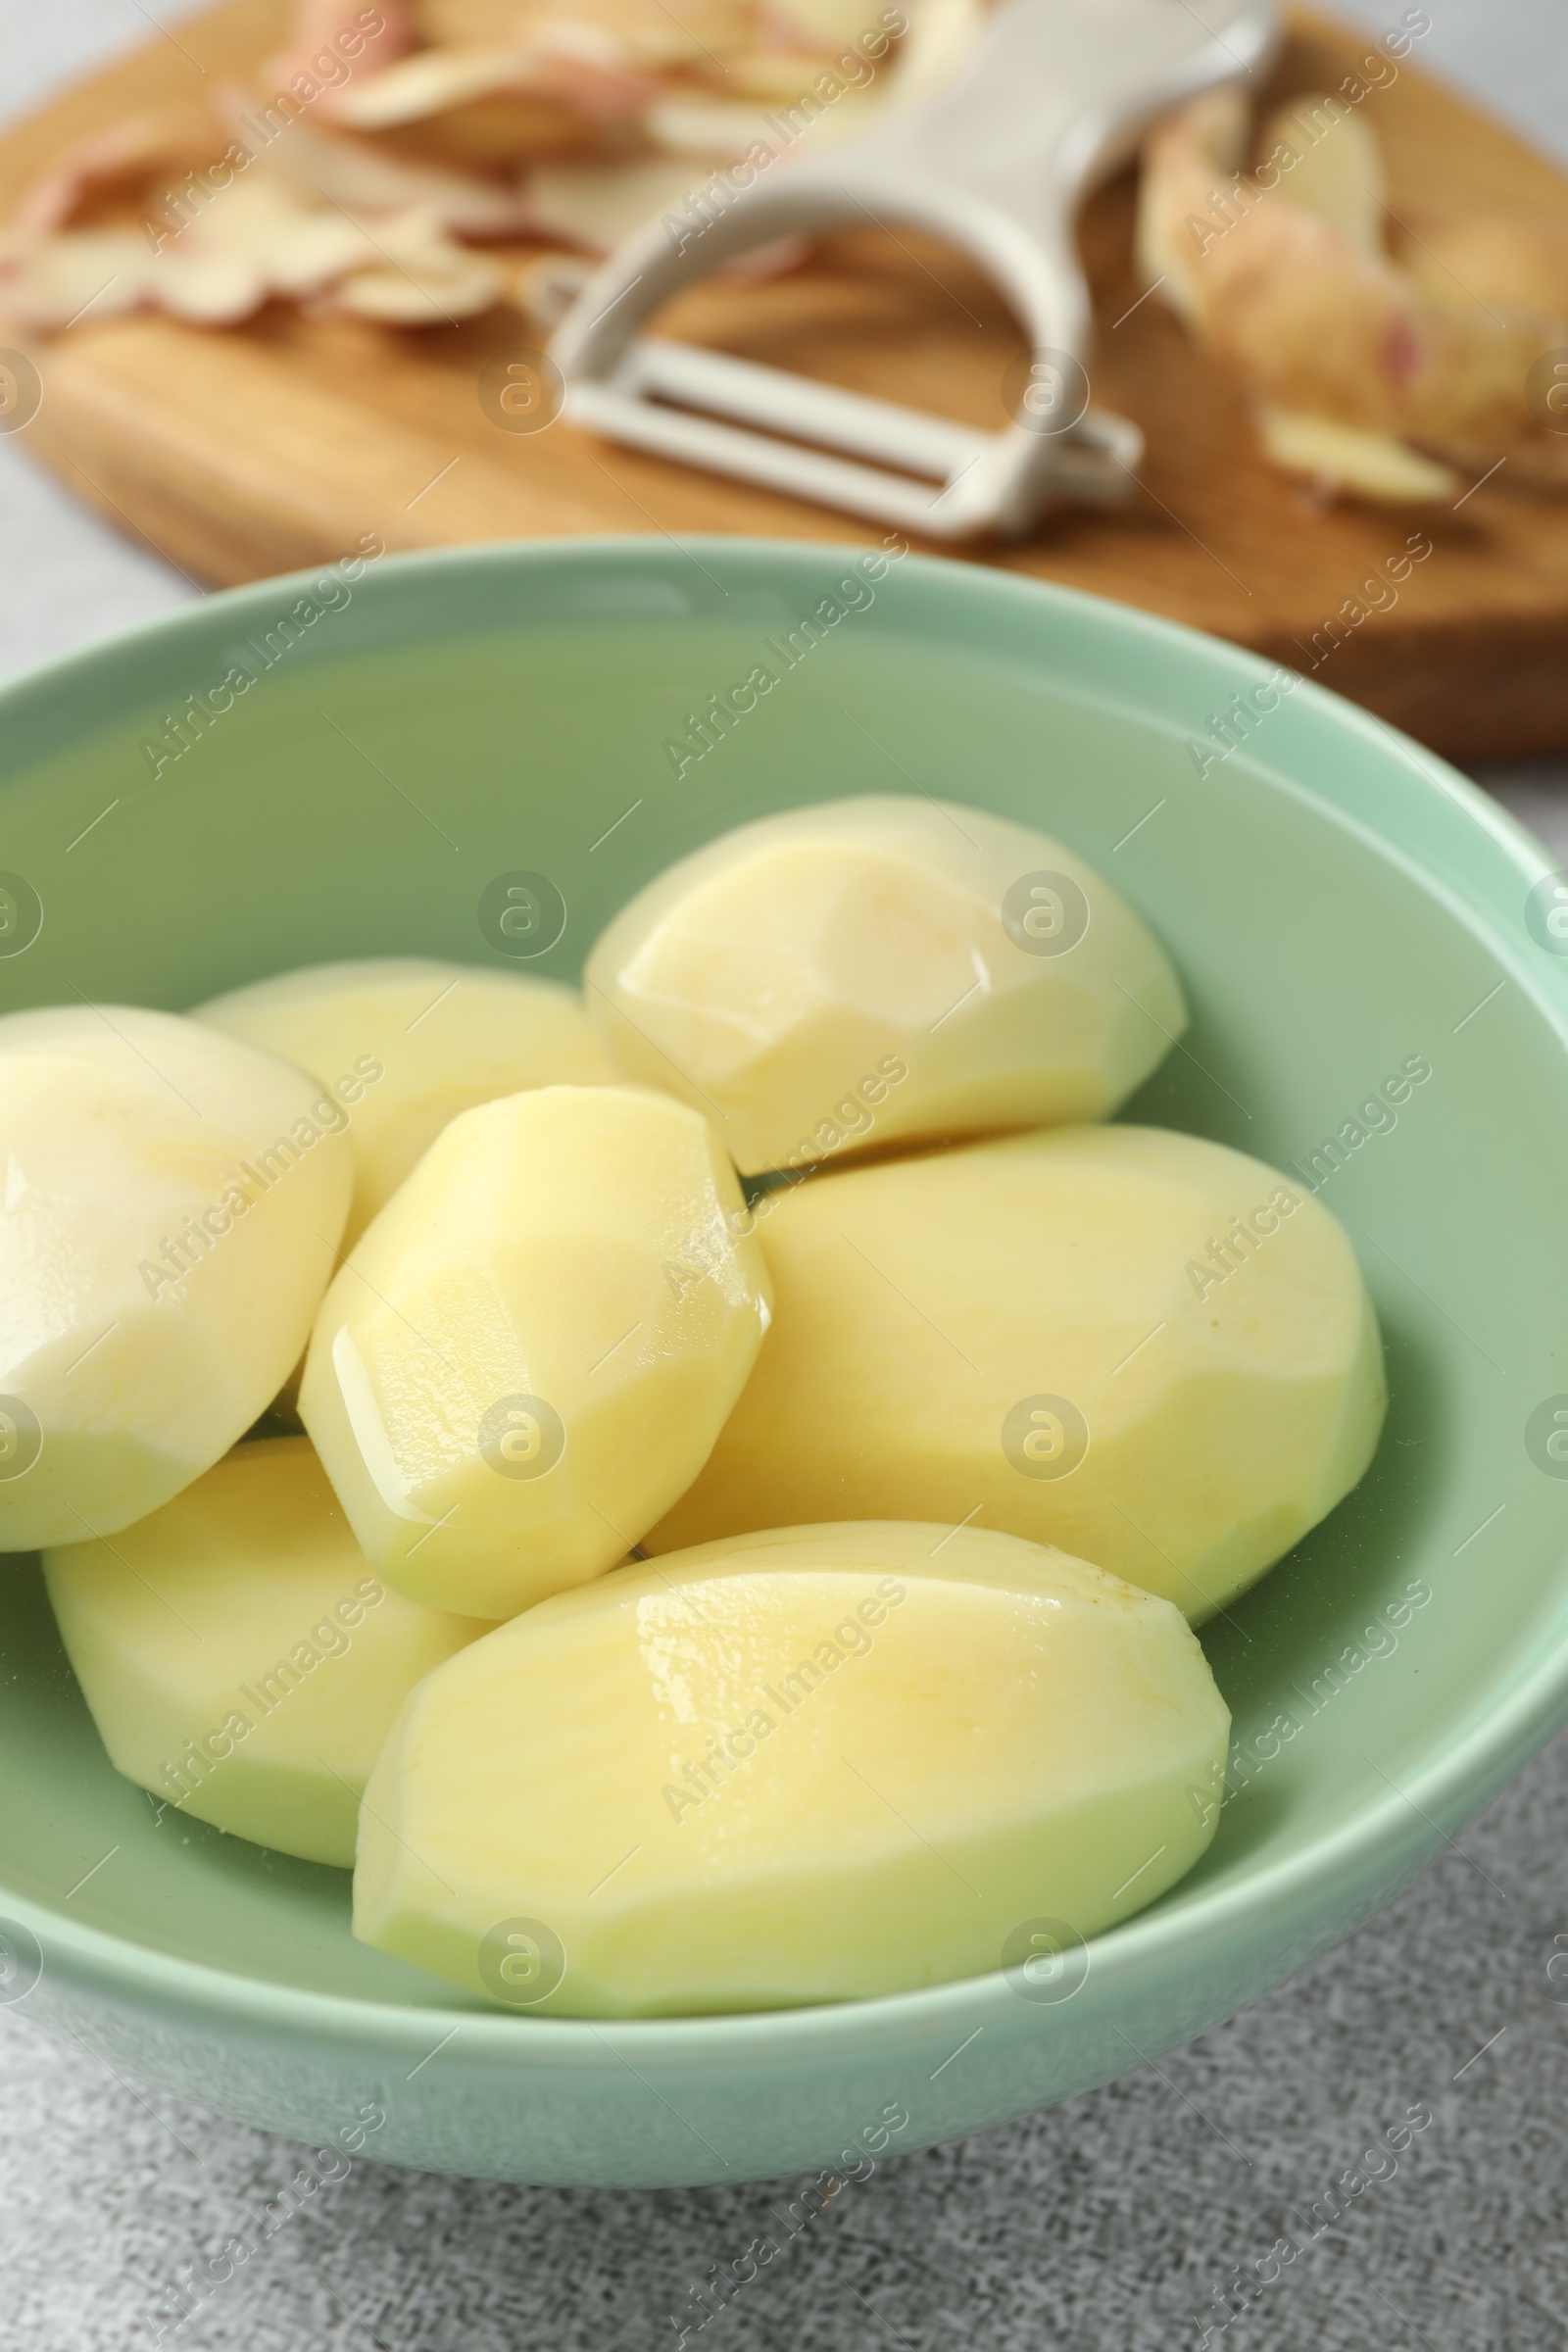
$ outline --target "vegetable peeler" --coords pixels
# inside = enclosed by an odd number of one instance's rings
[[[1152,119],[1205,87],[1259,72],[1276,43],[1275,0],[1004,0],[989,17],[960,73],[939,93],[888,112],[854,139],[796,158],[777,154],[716,175],[683,218],[645,222],[593,274],[559,324],[549,350],[563,376],[563,415],[577,426],[660,455],[945,541],[1023,537],[1054,504],[1116,504],[1127,495],[1144,443],[1134,423],[1090,406],[1091,303],[1072,238],[1075,214],[1087,190],[1124,162]],[[994,432],[673,339],[639,335],[639,325],[669,297],[720,265],[764,245],[868,223],[909,226],[943,237],[989,270],[1015,310],[1029,345],[1004,385],[1012,422]]]

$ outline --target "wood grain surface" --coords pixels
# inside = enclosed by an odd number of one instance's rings
[[[229,584],[337,557],[368,529],[399,550],[512,537],[611,531],[745,532],[860,543],[878,534],[852,518],[593,440],[561,423],[528,435],[500,429],[478,395],[485,365],[539,343],[539,329],[510,306],[462,325],[415,330],[302,317],[278,305],[242,328],[210,331],[152,317],[81,321],[53,339],[20,337],[45,387],[28,442],[85,500],[199,580]],[[1242,401],[1156,299],[1142,301],[1132,260],[1133,180],[1126,173],[1091,201],[1081,230],[1099,322],[1095,397],[1140,421],[1149,442],[1136,495],[1123,511],[1055,514],[1025,545],[976,551],[973,559],[1134,604],[1234,640],[1301,668],[1458,760],[1568,747],[1568,501],[1514,491],[1504,469],[1450,512],[1324,505],[1262,463]],[[1003,422],[1001,381],[1021,341],[997,293],[952,253],[871,231],[833,240],[805,270],[761,284],[710,284],[682,297],[661,328],[985,425]],[[1387,156],[1393,207],[1568,209],[1568,179],[1408,62],[1363,104]],[[283,0],[231,0],[79,85],[0,142],[0,213],[65,144],[143,109],[210,92],[276,47]],[[1368,51],[1366,34],[1299,13],[1274,79],[1276,96],[1334,86]],[[1434,547],[1387,603],[1322,658],[1312,638],[1419,525]]]

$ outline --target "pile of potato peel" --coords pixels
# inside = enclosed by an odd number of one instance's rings
[[[1249,172],[1250,112],[1239,92],[1224,89],[1190,103],[1150,137],[1140,188],[1139,259],[1147,280],[1185,321],[1199,347],[1239,381],[1254,404],[1265,453],[1285,468],[1377,500],[1452,502],[1478,473],[1506,461],[1512,480],[1537,489],[1568,485],[1568,421],[1530,397],[1532,371],[1545,356],[1568,348],[1568,220],[1550,217],[1396,217],[1387,203],[1378,140],[1365,116],[1330,94],[1297,100],[1262,125]]]

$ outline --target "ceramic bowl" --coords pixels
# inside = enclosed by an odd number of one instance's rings
[[[522,968],[571,977],[604,920],[663,864],[748,817],[844,793],[923,791],[999,810],[1059,835],[1116,880],[1173,952],[1194,1004],[1193,1028],[1124,1115],[1203,1133],[1295,1171],[1353,1235],[1386,1334],[1393,1407],[1378,1458],[1358,1491],[1202,1639],[1236,1721],[1230,1793],[1203,1862],[1162,1900],[1052,1974],[1004,1972],[857,2006],[610,2026],[490,2012],[350,1938],[348,1875],[275,1856],[167,1810],[111,1770],[58,1645],[34,1562],[9,1559],[0,1578],[0,1993],[133,2076],[323,2146],[470,2175],[626,2185],[742,2180],[870,2160],[967,2132],[1102,2082],[1254,2000],[1354,1928],[1484,1803],[1568,1711],[1568,1372],[1560,1327],[1568,1281],[1568,955],[1543,855],[1474,788],[1361,710],[1243,652],[1133,612],[983,568],[850,548],[659,537],[491,547],[337,566],[217,597],[32,675],[0,702],[0,1004],[116,1001],[177,1008],[285,965],[409,952],[506,967],[514,948],[495,916],[516,875],[540,876],[555,937]]]

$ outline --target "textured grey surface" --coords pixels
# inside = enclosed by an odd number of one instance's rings
[[[778,2251],[704,2330],[719,2352],[898,2344],[921,2352],[966,2340],[1002,2352],[1152,2352],[1199,2345],[1236,2265],[1256,2261],[1333,2186],[1410,2108],[1432,2111],[1407,2152],[1210,2342],[1283,2352],[1560,2347],[1568,2289],[1563,2146],[1568,2095],[1568,2012],[1546,1964],[1568,1941],[1568,1738],[1562,1739],[1390,1910],[1285,1990],[1173,2056],[1029,2122],[880,2167],[793,2238],[781,2210],[796,2185],[631,2195],[515,2189],[407,2174],[366,2162],[325,2185],[165,2341],[200,2352],[302,2352],[380,2344],[388,2352],[642,2352],[697,2325],[691,2289],[760,2238]],[[307,2152],[129,2084],[28,2025],[24,2007],[0,2011],[0,2352],[112,2352],[160,2339],[184,2264],[211,2254],[297,2176]],[[0,673],[151,614],[193,592],[152,554],[114,537],[28,465],[23,448],[0,443]],[[1568,70],[1560,0],[1435,0],[1424,61],[1470,84],[1545,144],[1564,144]],[[11,3],[0,19],[0,92],[17,107],[88,59],[148,36],[138,0],[74,0],[58,15]],[[1568,770],[1542,765],[1488,779],[1568,862]],[[1360,0],[1352,12],[1378,27],[1398,18],[1393,0]]]

